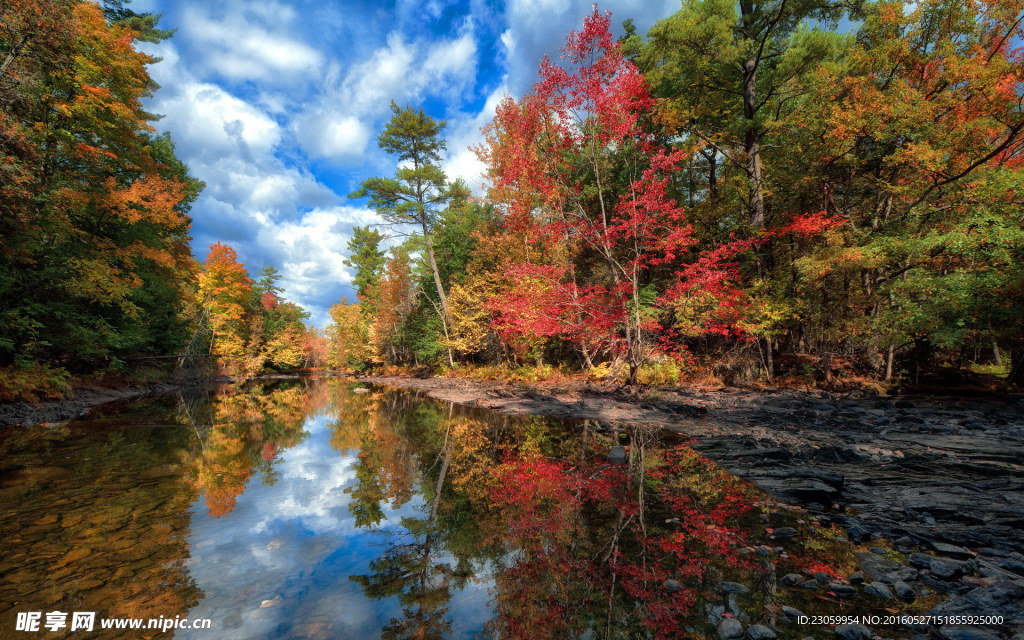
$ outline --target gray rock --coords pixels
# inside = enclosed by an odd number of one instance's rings
[[[774,530],[772,537],[777,540],[790,540],[797,537],[798,533],[796,529],[791,527],[781,527]]]
[[[750,640],[774,640],[778,637],[773,629],[765,625],[751,625],[747,630],[747,635]]]
[[[871,640],[874,634],[872,630],[864,625],[856,624],[849,624],[845,625],[837,625],[835,628],[835,635],[841,640]]]
[[[670,592],[677,592],[683,590],[684,586],[678,581],[673,579],[668,579],[663,582],[663,588]]]
[[[781,612],[786,619],[793,620],[797,620],[805,615],[803,612],[793,607],[783,605],[781,608]]]
[[[627,454],[624,446],[618,446],[618,445],[611,448],[608,455],[610,463],[622,464],[627,461]]]
[[[872,538],[872,532],[865,527],[859,524],[855,524],[847,528],[849,537],[856,542],[863,542]]]
[[[856,552],[855,556],[863,573],[870,577],[874,581],[883,580],[886,576],[899,570],[903,566],[898,563],[890,559],[867,552]]]
[[[716,624],[723,619],[723,615],[725,611],[725,605],[709,605],[707,619],[709,623]]]
[[[847,579],[851,584],[861,584],[865,582],[865,576],[860,572],[855,572],[850,575]]]
[[[723,618],[718,624],[716,628],[716,633],[721,640],[736,640],[743,637],[743,626],[741,622],[734,618]]]
[[[749,593],[750,589],[746,586],[742,584],[734,582],[723,582],[719,585],[722,592],[729,593],[744,594]]]
[[[939,559],[933,559],[929,565],[931,572],[935,575],[946,580],[958,577],[963,573],[963,568],[961,564],[953,560]]]
[[[781,582],[786,586],[795,586],[801,583],[805,579],[803,575],[794,573],[784,575],[781,579]]]
[[[991,630],[981,627],[951,625],[940,627],[939,634],[946,640],[999,640],[999,636]]]
[[[798,585],[801,588],[811,590],[816,590],[819,588],[819,584],[816,580],[812,579],[808,579]]]
[[[1002,615],[1007,626],[1024,625],[1024,585],[1006,582],[1002,584],[979,588],[960,596],[939,604],[928,611],[929,615]]]
[[[854,598],[857,594],[857,590],[852,586],[834,582],[833,582],[828,585],[828,590],[840,598]]]
[[[959,559],[968,559],[972,557],[972,554],[966,549],[962,547],[941,542],[930,542],[931,545],[934,550],[944,555]]]
[[[921,569],[929,569],[932,561],[936,559],[932,556],[920,553],[913,553],[908,558],[908,562],[914,567]]]
[[[913,588],[905,582],[901,580],[898,580],[893,583],[893,590],[898,598],[907,602],[910,602],[916,599],[916,594]]]
[[[888,600],[894,598],[891,590],[882,582],[875,581],[865,588],[865,591],[880,598]]]

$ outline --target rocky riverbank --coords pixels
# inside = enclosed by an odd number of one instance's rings
[[[995,397],[888,397],[791,390],[659,390],[640,398],[622,391],[603,391],[583,385],[519,386],[494,382],[438,378],[419,379],[364,376],[362,381],[421,390],[431,397],[513,414],[533,414],[596,420],[613,425],[657,425],[691,438],[694,447],[724,468],[785,501],[806,507],[823,521],[844,526],[853,542],[866,543],[885,536],[907,560],[902,564],[862,554],[860,576],[851,576],[845,585],[904,599],[937,592],[953,597],[932,611],[935,616],[978,615],[1003,616],[1005,624],[989,627],[941,623],[956,618],[943,618],[919,628],[949,640],[982,640],[997,636],[1024,640],[1024,394]],[[850,640],[870,631],[852,626],[836,632]]]
[[[77,389],[70,398],[40,402],[19,402],[0,404],[0,428],[18,425],[29,426],[43,423],[68,421],[85,415],[90,408],[112,402],[129,400],[163,394],[181,388],[182,384],[166,383],[116,388],[97,388]]]

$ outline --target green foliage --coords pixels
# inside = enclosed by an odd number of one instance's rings
[[[378,282],[386,264],[386,254],[379,246],[385,237],[382,233],[374,229],[356,226],[353,230],[353,236],[349,241],[347,247],[350,252],[350,257],[342,262],[345,266],[357,269],[352,281],[360,298],[366,298],[369,287]]]

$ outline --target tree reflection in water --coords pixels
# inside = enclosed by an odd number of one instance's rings
[[[266,385],[258,383],[250,386],[240,393],[234,390],[220,390],[202,398],[201,402],[182,400],[183,417],[192,424],[199,436],[200,452],[194,459],[196,489],[205,493],[205,501],[210,514],[218,518],[231,512],[254,472],[260,472],[262,480],[266,485],[273,485],[277,479],[278,452],[296,445],[309,435],[303,428],[307,417],[324,408],[327,400],[324,386],[301,381],[287,385]]]
[[[663,446],[660,432],[643,428],[620,432],[599,429],[595,423],[556,424],[540,419],[514,420],[422,401],[412,394],[377,392],[356,399],[360,424],[360,456],[350,509],[360,527],[379,528],[387,549],[370,564],[370,574],[352,577],[371,599],[398,597],[404,617],[391,619],[383,631],[384,638],[439,638],[452,631],[447,604],[472,576],[491,578],[493,618],[484,626],[485,635],[508,638],[576,637],[590,630],[596,637],[675,636],[690,623],[704,594],[724,579],[749,583],[761,580],[766,566],[751,553],[748,532],[759,528],[761,496],[749,485],[725,473],[684,445]],[[402,519],[399,527],[386,523],[385,507],[396,508],[408,502],[414,493],[421,495],[420,517]],[[612,464],[606,454],[622,438],[629,455],[626,464]]]

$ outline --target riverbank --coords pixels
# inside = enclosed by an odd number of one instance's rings
[[[20,425],[29,426],[44,423],[68,421],[85,415],[91,408],[112,402],[130,400],[163,394],[182,388],[181,384],[166,382],[127,386],[104,387],[100,386],[76,388],[68,398],[34,402],[25,401],[0,404],[0,428]]]

